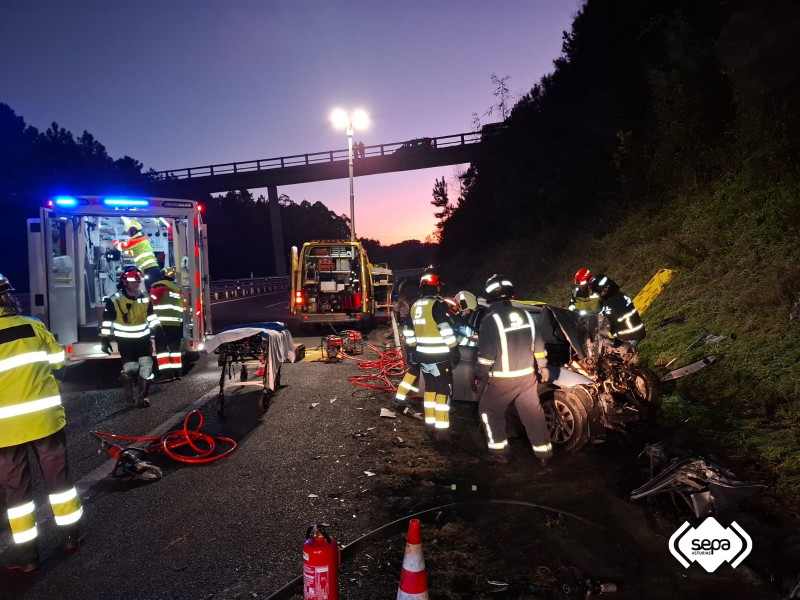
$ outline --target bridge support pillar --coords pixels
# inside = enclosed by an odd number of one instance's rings
[[[287,275],[286,266],[282,229],[278,199],[278,195],[277,186],[271,185],[267,187],[268,193],[268,200],[272,237],[274,258],[275,262],[276,276],[283,277]]]

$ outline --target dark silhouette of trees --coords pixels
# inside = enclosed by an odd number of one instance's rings
[[[798,21],[798,4],[785,0],[751,3],[735,0],[640,2],[636,0],[587,0],[577,13],[569,31],[563,34],[562,54],[554,63],[554,71],[540,80],[513,106],[501,129],[463,177],[463,193],[440,225],[441,266],[469,278],[477,256],[490,257],[501,247],[525,247],[530,261],[540,262],[543,275],[550,256],[565,250],[581,252],[570,243],[585,236],[597,236],[612,229],[619,218],[644,205],[668,203],[678,190],[689,191],[744,164],[772,178],[785,176],[787,164],[798,165],[798,119],[790,117],[800,106],[796,68],[799,52],[790,32]],[[496,97],[506,80],[492,76]]]
[[[104,147],[87,131],[77,138],[54,122],[44,133],[31,126],[8,105],[0,103],[0,206],[3,217],[0,221],[0,235],[9,248],[26,249],[26,219],[38,217],[39,206],[52,194],[80,191],[86,194],[135,192],[147,178],[141,171],[142,164],[127,156],[117,160],[108,156]],[[28,288],[27,262],[24,249],[19,260],[6,260],[0,268],[21,291]]]

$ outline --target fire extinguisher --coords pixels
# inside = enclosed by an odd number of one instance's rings
[[[317,524],[309,527],[306,533],[306,539],[303,545],[303,562],[304,600],[338,600],[338,567],[340,563],[340,551],[336,539],[327,533],[326,524]]]

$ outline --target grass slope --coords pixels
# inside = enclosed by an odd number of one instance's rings
[[[643,316],[649,335],[640,347],[643,362],[658,372],[665,372],[663,365],[676,358],[670,368],[680,367],[713,352],[724,355],[722,361],[667,388],[662,419],[691,431],[702,446],[724,452],[738,466],[737,474],[765,481],[781,496],[796,503],[800,497],[800,321],[789,321],[789,311],[800,290],[800,204],[798,187],[743,184],[744,177],[718,182],[709,192],[645,207],[618,217],[616,228],[602,237],[565,244],[539,237],[521,248],[519,243],[500,249],[476,272],[492,272],[499,265],[518,282],[517,297],[542,299],[560,306],[567,305],[573,272],[583,266],[609,275],[632,298],[659,268],[675,269],[678,273]],[[722,341],[686,348],[707,329],[711,334],[727,336]],[[678,314],[686,315],[683,323],[657,327],[663,320]],[[536,261],[534,256],[553,258]]]

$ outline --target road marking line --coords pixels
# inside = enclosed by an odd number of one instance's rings
[[[175,414],[150,432],[144,437],[159,437],[181,424],[187,415],[193,410],[200,408],[219,395],[219,389],[213,389],[194,402]],[[116,463],[116,459],[109,459],[74,484],[83,503],[85,502],[84,497],[94,486],[106,478],[112,471]],[[43,503],[36,512],[37,523],[42,524],[53,519],[53,514],[49,504]],[[0,555],[10,546],[12,538],[10,530],[0,535]],[[130,447],[149,446],[150,442],[134,442]]]

